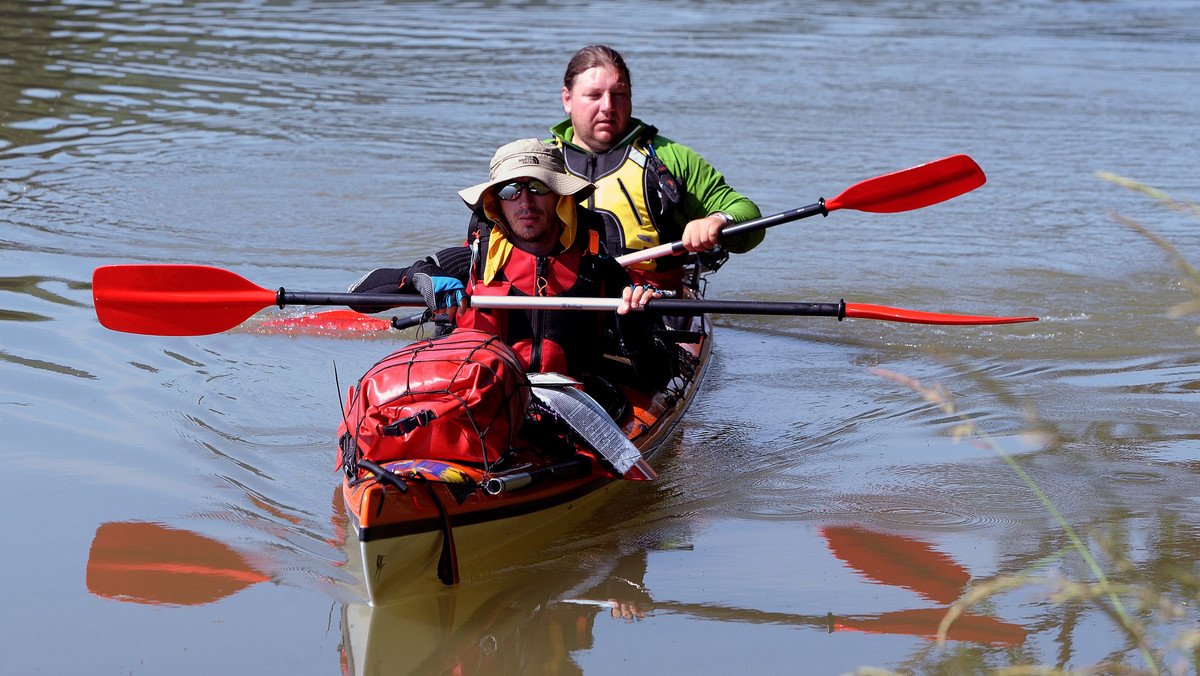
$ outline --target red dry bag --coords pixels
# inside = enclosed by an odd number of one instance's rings
[[[343,456],[338,466],[363,458],[379,463],[404,459],[428,459],[487,464],[496,462],[515,439],[531,396],[524,371],[514,352],[497,337],[481,331],[458,329],[447,335],[414,343],[392,354],[369,369],[349,396],[339,434]]]

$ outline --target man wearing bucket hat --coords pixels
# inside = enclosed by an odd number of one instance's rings
[[[498,335],[515,350],[527,370],[564,373],[573,377],[621,368],[633,369],[627,378],[655,388],[669,380],[667,348],[654,338],[649,318],[642,312],[629,313],[657,293],[650,286],[632,285],[629,275],[605,252],[603,224],[597,215],[577,205],[595,189],[590,182],[567,173],[560,149],[554,143],[525,138],[500,147],[491,160],[489,180],[458,192],[467,207],[482,211],[495,225],[468,244],[445,249],[404,269],[375,269],[351,288],[352,293],[422,293],[431,311],[452,314],[458,327],[482,330]],[[487,310],[461,306],[466,293],[474,295],[583,297],[603,296],[623,298],[615,318],[610,313],[573,310]],[[379,308],[355,308],[371,313]]]

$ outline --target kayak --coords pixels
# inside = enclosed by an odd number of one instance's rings
[[[679,318],[658,335],[674,346],[674,378],[660,390],[644,391],[625,385],[608,385],[618,390],[596,398],[620,402],[606,409],[589,397],[582,397],[576,381],[552,375],[530,374],[525,385],[532,403],[519,402],[525,415],[518,433],[484,449],[474,432],[480,418],[495,419],[497,415],[478,413],[459,420],[454,428],[425,432],[434,422],[452,419],[454,412],[434,403],[407,401],[421,383],[450,371],[460,377],[466,366],[455,354],[463,353],[459,331],[415,344],[381,361],[349,392],[339,435],[339,466],[344,470],[341,491],[350,526],[346,545],[353,550],[350,565],[360,565],[369,603],[376,605],[440,583],[455,584],[488,571],[488,558],[502,548],[525,547],[552,537],[578,521],[584,510],[624,479],[651,479],[656,476],[650,464],[697,392],[711,354],[711,326],[706,316]],[[401,384],[382,384],[371,377],[393,372],[401,362]],[[500,364],[485,365],[486,380],[499,380]],[[419,364],[419,351],[431,352],[447,346],[447,350]],[[482,349],[474,345],[467,351],[475,360]],[[452,404],[469,396],[450,392]],[[374,393],[378,406],[364,404]],[[546,434],[546,430],[569,430],[564,434]],[[689,289],[684,295],[699,297],[700,293]],[[473,402],[481,410],[485,402]]]

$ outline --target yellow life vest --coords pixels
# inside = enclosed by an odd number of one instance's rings
[[[648,144],[653,137],[653,131],[620,148],[593,156],[557,140],[567,159],[567,167],[570,172],[594,183],[597,188],[583,206],[603,216],[610,250],[613,255],[642,250],[679,239],[682,235],[671,215],[679,196],[665,195],[666,189],[660,182],[665,179],[673,182],[674,178],[663,168],[656,170],[655,166],[661,167],[661,161],[654,157]],[[631,264],[630,269],[648,272],[677,267],[681,264],[674,256]]]
[[[626,147],[624,161],[613,171],[595,180],[596,189],[586,206],[602,214],[611,214],[620,226],[621,233],[620,241],[624,250],[633,251],[654,247],[662,243],[647,201],[645,191],[645,168],[648,155],[633,144]],[[634,269],[655,270],[655,260],[633,264]]]

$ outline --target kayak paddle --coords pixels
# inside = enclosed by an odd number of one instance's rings
[[[207,335],[233,328],[266,307],[293,305],[377,306],[382,309],[405,306],[424,307],[424,298],[416,294],[294,293],[281,288],[275,291],[260,287],[232,272],[215,267],[192,265],[114,265],[98,267],[93,273],[93,296],[97,316],[103,326],[116,331],[149,335]],[[861,318],[910,323],[952,325],[1001,324],[1036,321],[1037,317],[991,317],[932,313],[865,304],[731,301],[657,298],[645,303],[644,311],[670,315],[692,315],[705,313],[816,316]],[[614,298],[552,298],[475,296],[469,300],[474,307],[512,309],[616,310],[621,300]]]
[[[908,310],[869,304],[796,302],[744,301],[655,298],[648,301],[641,310],[658,314],[684,316],[713,313],[728,314],[807,316],[871,319],[920,324],[961,325],[1005,324],[1037,321],[1037,317],[1000,317],[947,314]],[[558,298],[490,297],[473,296],[470,302],[475,307],[498,309],[553,309],[616,310],[621,301],[616,298]]]
[[[850,187],[831,200],[821,199],[812,205],[728,226],[721,231],[720,238],[724,239],[820,214],[826,217],[831,210],[846,209],[877,213],[895,213],[918,209],[951,199],[983,185],[987,181],[983,171],[969,156],[959,154],[866,180]],[[622,255],[615,259],[624,266],[664,256],[686,253],[686,249],[681,240]]]

